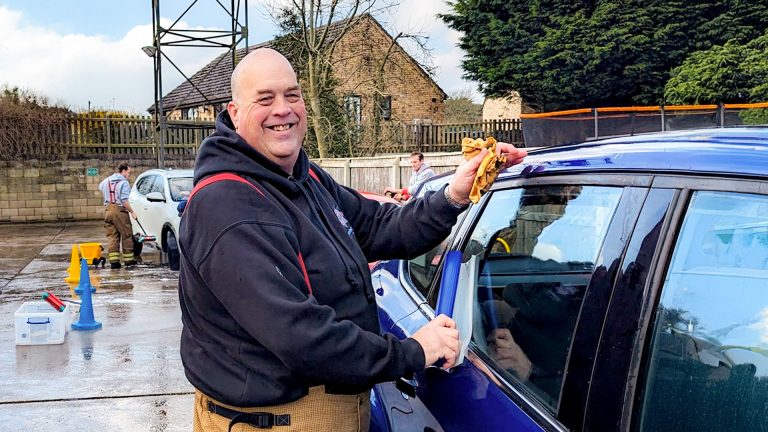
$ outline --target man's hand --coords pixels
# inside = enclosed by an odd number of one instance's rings
[[[513,370],[520,379],[527,380],[530,375],[532,368],[532,364],[521,348],[515,341],[509,330],[505,328],[493,330],[488,336],[487,341],[491,357],[496,361],[504,368]]]
[[[446,362],[441,366],[445,369],[453,367],[456,361],[459,350],[459,334],[454,321],[445,315],[441,314],[417,331],[412,337],[415,340],[420,344],[425,354],[425,365],[430,366],[442,358]]]
[[[462,162],[456,170],[455,176],[448,187],[448,192],[453,200],[459,203],[466,204],[470,203],[469,195],[479,167],[488,152],[488,149],[482,149],[479,154],[467,161]],[[499,142],[496,145],[496,150],[497,156],[502,155],[506,157],[506,162],[499,168],[502,170],[516,164],[520,163],[527,154],[526,150],[517,148],[510,144]]]

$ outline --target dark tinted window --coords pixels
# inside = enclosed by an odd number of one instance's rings
[[[472,234],[464,252],[479,257],[478,287],[473,343],[493,360],[495,368],[551,410],[556,411],[570,343],[587,286],[591,279],[594,266],[622,193],[622,188],[587,186],[551,186],[500,191],[493,194]]]
[[[768,431],[766,412],[768,405],[768,196],[715,192],[699,192],[694,195],[686,214],[665,281],[656,314],[650,363],[641,418],[641,430],[646,431]]]

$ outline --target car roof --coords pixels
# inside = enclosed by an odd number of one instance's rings
[[[169,178],[188,177],[193,177],[194,169],[151,169],[146,171],[141,174],[143,176],[149,174],[159,174],[164,175]]]
[[[532,150],[522,163],[504,171],[498,178],[541,175],[571,172],[619,172],[636,171],[643,173],[694,173],[708,175],[725,175],[768,178],[768,127],[758,128],[720,128],[649,134],[609,139],[580,144]]]

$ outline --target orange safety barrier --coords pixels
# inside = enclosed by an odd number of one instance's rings
[[[639,112],[666,111],[682,111],[711,110],[718,109],[719,105],[707,104],[709,105],[678,105],[656,106],[611,107],[602,107],[594,109],[590,108],[574,109],[541,113],[525,114],[520,115],[520,119],[529,119],[542,118],[591,113],[595,110],[599,113],[618,112]],[[747,109],[768,108],[768,102],[762,102],[760,103],[732,104],[723,104],[724,109]]]

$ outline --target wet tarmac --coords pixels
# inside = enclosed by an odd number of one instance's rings
[[[102,324],[102,329],[91,331],[68,331],[62,344],[17,346],[14,314],[25,301],[40,301],[43,290],[49,290],[70,306],[72,319],[78,321],[80,304],[73,285],[65,283],[73,244],[99,242],[106,248],[103,223],[95,221],[48,224],[0,225],[0,431],[190,431],[192,423],[193,389],[185,378],[179,354],[179,339],[182,326],[177,294],[178,274],[163,264],[163,257],[155,249],[145,248],[144,263],[133,269],[112,270],[90,267],[90,281],[96,290],[92,297],[94,319]]]

